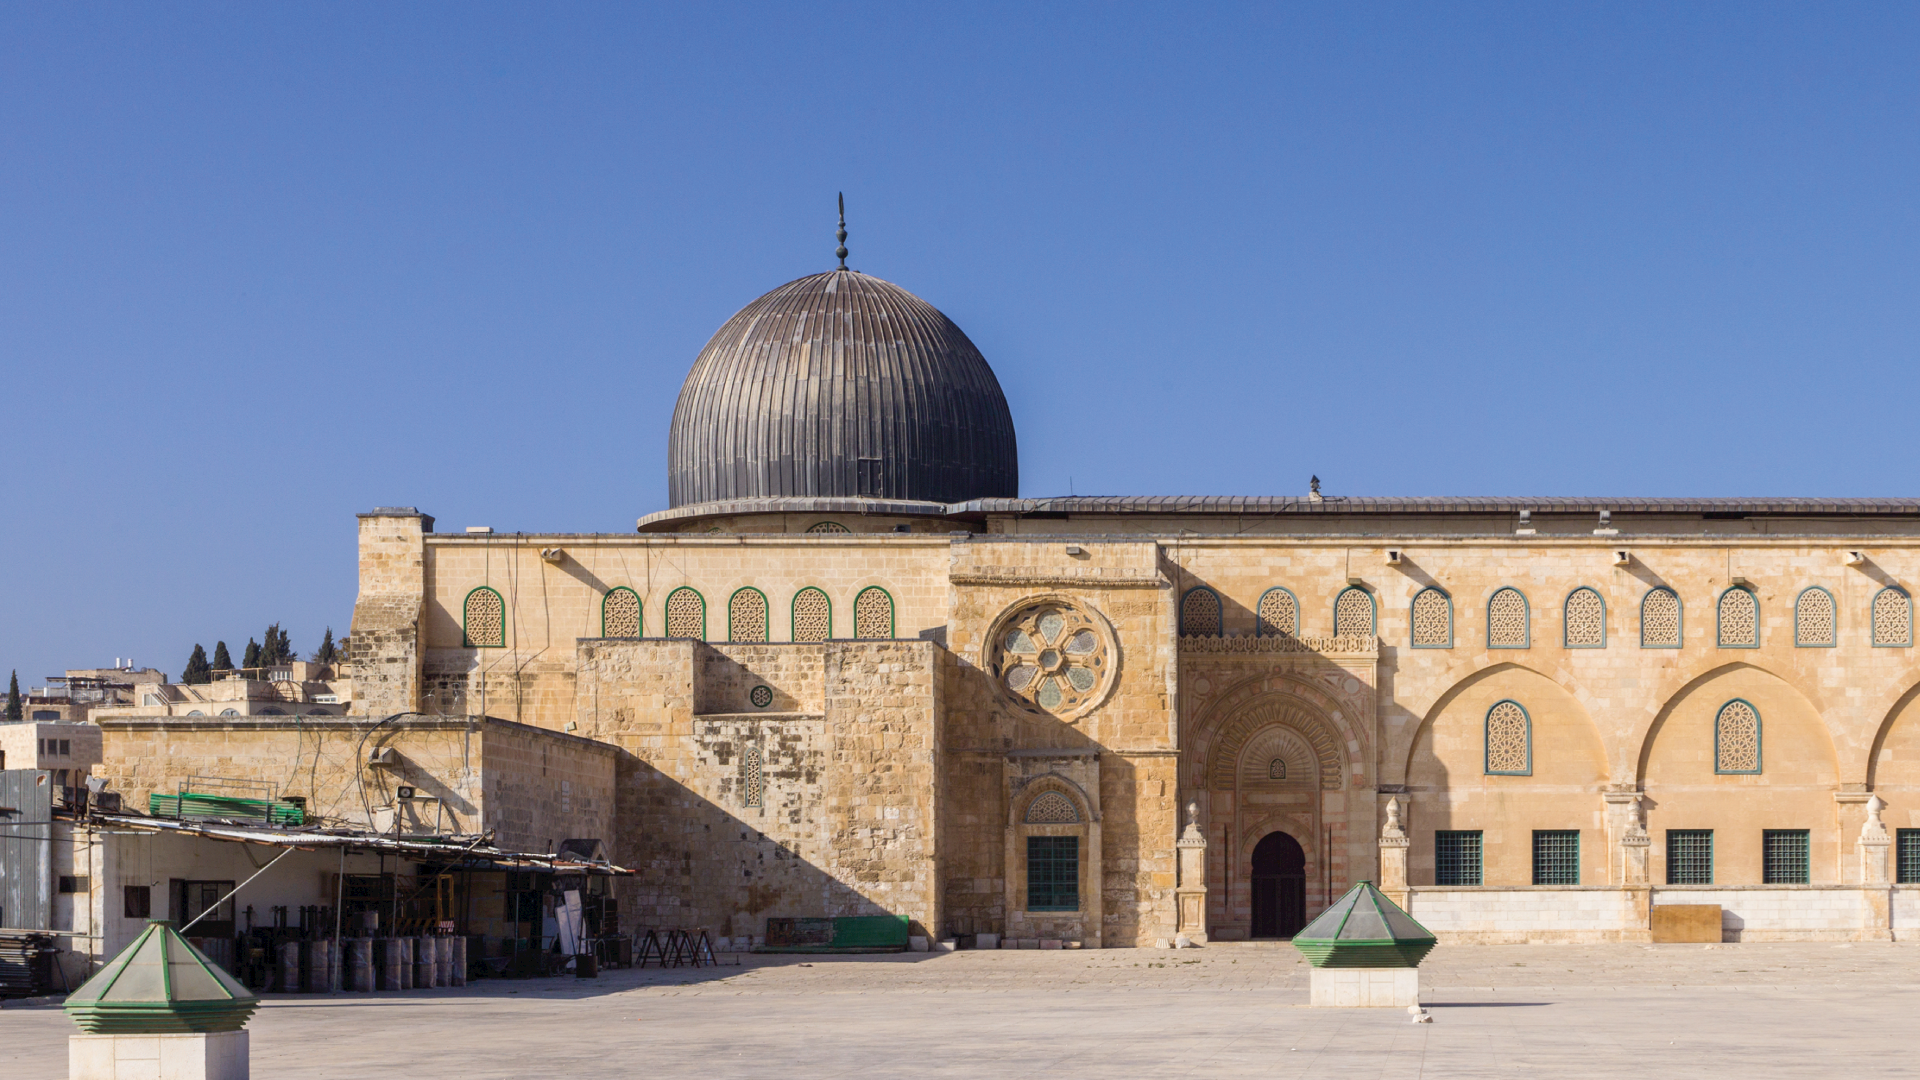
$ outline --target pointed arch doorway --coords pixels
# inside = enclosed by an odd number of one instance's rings
[[[1250,881],[1252,897],[1251,938],[1290,938],[1305,924],[1305,852],[1299,842],[1285,832],[1275,831],[1262,838],[1253,850]]]

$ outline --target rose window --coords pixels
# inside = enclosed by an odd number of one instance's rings
[[[1015,696],[1051,712],[1072,712],[1092,702],[1105,677],[1109,661],[1103,637],[1089,615],[1069,607],[1050,604],[1024,611],[1004,625],[998,638],[995,674]]]

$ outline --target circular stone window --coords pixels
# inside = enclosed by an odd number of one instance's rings
[[[1078,716],[1099,703],[1108,688],[1114,652],[1110,630],[1097,614],[1075,601],[1064,597],[1030,601],[999,618],[988,647],[988,669],[999,685],[1025,705],[1064,717]]]
[[[770,687],[763,685],[756,685],[749,692],[749,700],[754,707],[763,709],[769,707],[773,703],[774,694]]]

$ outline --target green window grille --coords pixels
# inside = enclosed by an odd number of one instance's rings
[[[1903,884],[1920,884],[1920,829],[1898,829],[1896,839],[1896,882]]]
[[[1077,836],[1028,836],[1027,841],[1027,911],[1077,911],[1079,907],[1079,853]]]
[[[1667,830],[1667,885],[1709,885],[1713,883],[1713,830]]]
[[[1579,863],[1580,835],[1578,830],[1537,830],[1532,833],[1533,857],[1533,885],[1578,885],[1580,881]]]
[[[1763,884],[1810,884],[1810,835],[1808,830],[1765,830],[1763,834]]]
[[[1483,884],[1483,833],[1478,830],[1468,831],[1436,831],[1435,836],[1436,870],[1436,886],[1478,886]]]

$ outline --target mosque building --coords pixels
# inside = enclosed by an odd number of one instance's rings
[[[922,934],[1104,946],[1287,937],[1357,880],[1373,879],[1445,940],[1643,940],[1659,904],[1721,904],[1730,939],[1898,936],[1920,913],[1920,684],[1910,589],[1920,573],[1920,499],[1366,498],[1309,492],[1301,496],[1021,498],[1012,412],[986,358],[942,312],[897,285],[847,268],[780,285],[727,320],[692,364],[669,431],[670,504],[622,535],[441,532],[415,508],[382,508],[359,516],[359,591],[351,634],[348,714],[498,717],[615,747],[612,860],[639,871],[621,902],[630,922],[760,935],[768,918],[901,914]]]

